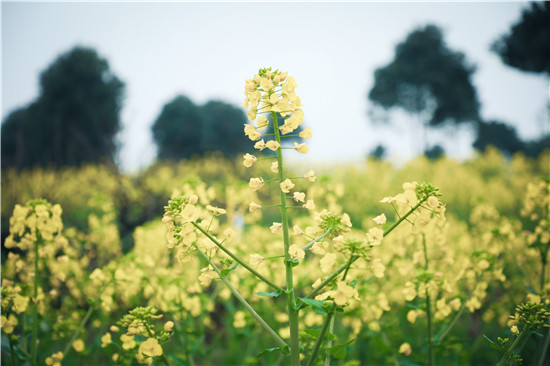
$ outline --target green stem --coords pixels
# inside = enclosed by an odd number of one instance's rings
[[[361,257],[356,257],[351,259],[349,264],[347,263],[341,266],[334,272],[328,277],[318,286],[305,296],[305,298],[312,298],[322,289],[343,271],[356,260]],[[385,237],[388,235],[413,212],[428,198],[424,198],[412,208],[402,217],[388,228],[384,232],[383,236]]]
[[[205,253],[195,244],[195,247],[200,255],[209,263],[220,278],[229,289],[232,293],[237,299],[247,310],[273,338],[275,339],[279,346],[287,346],[286,342],[281,338],[279,336],[248,303],[236,289],[232,285],[227,279],[226,277],[222,276],[221,272],[219,269]]]
[[[268,285],[275,289],[281,292],[285,291],[283,288],[277,285],[270,280],[265,277],[258,272],[236,255],[230,251],[226,248],[211,235],[196,223],[192,222],[193,225],[213,242],[217,246],[225,253],[246,269]]]
[[[290,357],[292,366],[300,366],[299,327],[298,311],[296,308],[293,277],[293,268],[289,251],[290,243],[289,228],[286,204],[286,194],[280,190],[281,210],[282,222],[286,273],[287,299],[289,317],[290,337]],[[278,175],[279,182],[285,181],[284,172],[284,167],[281,147],[277,149]],[[273,125],[276,141],[280,144],[281,141],[278,124],[277,113],[272,112],[272,117]]]
[[[329,330],[330,333],[334,333],[335,317],[336,316],[333,316],[330,321]],[[332,359],[331,355],[327,353],[325,357],[325,361],[324,365],[326,366],[330,366],[331,360]],[[328,338],[326,348],[331,348],[332,346],[332,340]]]
[[[505,365],[507,360],[508,360],[510,354],[512,353],[519,342],[521,338],[522,338],[526,331],[524,329],[517,337],[510,347],[507,349],[498,363],[497,366],[501,366]]]
[[[65,347],[63,351],[64,356],[66,356],[72,344],[80,333],[89,319],[93,312],[94,308],[95,307],[91,306],[90,307],[82,320]]]
[[[15,366],[16,364],[16,358],[14,348],[13,341],[11,337],[8,337],[10,348],[11,362],[12,366]]]
[[[318,237],[319,238],[314,239],[301,248],[302,250],[306,250],[310,248],[315,243],[325,238],[330,232],[330,230],[327,230],[325,233]]]
[[[542,366],[544,362],[545,357],[550,343],[550,329],[549,329],[545,338],[545,342],[543,348],[542,346],[541,354],[539,359],[538,366]]]
[[[39,269],[39,246],[43,244],[43,240],[40,234],[41,233],[37,233],[37,240],[35,243],[35,259],[34,274],[33,305],[32,311],[33,317],[33,321],[31,343],[31,364],[36,366],[36,362],[38,335],[38,291]]]
[[[544,291],[545,283],[545,276],[547,260],[548,250],[545,250],[541,249],[541,267],[540,288],[541,293],[545,292]]]
[[[317,339],[309,359],[306,366],[310,366],[314,364],[315,358],[320,347],[330,322],[334,313],[335,308],[335,304],[333,304],[330,312],[328,313],[326,318],[322,326],[321,331]]]
[[[428,354],[429,366],[435,366],[435,359],[433,339],[432,335],[431,302],[428,288],[426,288],[426,306],[427,322],[428,344]],[[426,238],[424,233],[422,233],[422,239],[423,247],[425,262],[425,270],[428,271],[429,267],[428,253],[427,251]]]

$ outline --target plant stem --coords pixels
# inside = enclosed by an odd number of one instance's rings
[[[286,274],[287,298],[289,318],[290,336],[290,344],[291,352],[290,357],[292,366],[296,366],[300,365],[299,332],[299,327],[298,310],[296,306],[293,277],[293,268],[289,251],[290,244],[289,229],[286,202],[286,194],[280,189],[281,211],[282,221]],[[283,160],[281,146],[277,150],[278,174],[279,183],[285,181]],[[281,140],[279,132],[277,113],[272,112],[273,127],[276,140],[280,145]]]
[[[321,345],[326,332],[335,310],[335,304],[333,304],[331,311],[328,313],[326,318],[322,326],[321,331],[317,339],[309,359],[306,366],[312,366],[316,356],[316,355]]]
[[[428,354],[429,366],[435,366],[435,359],[433,339],[432,335],[431,302],[428,288],[426,288],[426,306],[427,322],[428,344]],[[422,233],[422,239],[423,247],[425,262],[425,270],[428,271],[429,267],[428,253],[427,251],[426,238],[424,233]]]
[[[547,352],[548,347],[550,343],[550,329],[549,329],[545,338],[545,342],[543,348],[542,346],[541,354],[539,359],[538,366],[542,366],[544,362],[545,357]]]
[[[316,294],[336,277],[350,265],[354,262],[361,257],[352,257],[349,262],[341,266],[334,272],[328,277],[318,286],[305,296],[305,298],[311,298],[316,295]],[[428,198],[424,198],[419,202],[397,221],[388,228],[384,232],[383,236],[386,237],[388,235],[413,212]]]
[[[236,255],[230,251],[226,248],[220,243],[210,234],[197,224],[194,222],[191,223],[206,236],[224,252],[246,269],[268,285],[277,290],[281,292],[285,292],[283,288],[277,285],[258,272]]]
[[[327,236],[330,232],[330,230],[328,230],[320,236],[318,238],[314,239],[301,248],[302,250],[306,250],[310,248],[315,243],[321,240]]]
[[[66,356],[72,344],[76,338],[80,333],[84,327],[91,315],[92,315],[94,308],[95,307],[91,306],[90,307],[82,320],[65,347],[63,351],[64,356]]]
[[[10,348],[11,362],[12,366],[15,366],[16,364],[15,353],[14,348],[13,341],[11,337],[8,337]]]
[[[260,324],[277,342],[279,346],[287,346],[286,342],[281,338],[277,334],[250,305],[225,277],[221,275],[221,271],[219,269],[203,251],[195,245],[195,247],[200,255],[209,263],[220,278],[229,289],[232,293],[237,299],[247,310]]]
[[[525,328],[517,337],[510,347],[507,349],[498,363],[497,366],[501,366],[505,365],[506,361],[508,360],[509,356],[514,350],[518,343],[525,333]]]
[[[37,346],[38,328],[38,291],[39,269],[39,246],[43,244],[43,240],[40,234],[41,233],[37,233],[37,240],[35,243],[35,259],[34,274],[33,303],[33,307],[32,311],[33,317],[32,335],[31,342],[31,364],[36,365]]]
[[[329,329],[330,333],[334,333],[335,317],[336,316],[333,316],[330,321],[330,324]],[[330,366],[331,360],[332,358],[330,354],[326,354],[325,358],[325,362],[324,365],[326,366]],[[326,347],[328,348],[332,347],[332,340],[328,338]]]

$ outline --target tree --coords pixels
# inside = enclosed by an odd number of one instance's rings
[[[8,116],[2,126],[2,167],[10,166],[20,169],[38,165],[45,166],[50,164],[55,166],[78,165],[84,162],[114,161],[117,150],[115,138],[121,127],[120,118],[124,89],[124,84],[110,71],[107,61],[99,56],[95,50],[82,47],[76,47],[59,57],[40,75],[40,91],[38,99],[26,107],[15,111]]]
[[[158,158],[163,159],[177,160],[190,157],[194,154],[200,154],[202,151],[202,146],[204,123],[204,119],[199,107],[194,104],[190,99],[180,94],[164,106],[160,114],[155,121],[152,127],[153,137],[158,149]]]
[[[244,133],[244,125],[249,122],[244,111],[240,108],[221,101],[209,101],[202,106],[196,105],[186,96],[179,95],[166,104],[152,126],[154,140],[157,146],[159,159],[179,160],[192,157],[194,155],[202,155],[207,152],[219,151],[228,156],[233,157],[247,152],[252,153],[259,151],[253,148],[254,143],[248,139]],[[284,138],[285,143],[302,142],[301,138],[294,136]],[[264,134],[273,134],[273,127],[270,123],[267,129],[260,132]],[[302,131],[302,125],[292,133],[295,135]],[[268,154],[271,152],[264,149],[263,153]],[[279,115],[279,121],[283,118]],[[271,122],[271,116],[267,119]]]
[[[503,35],[492,44],[491,49],[500,56],[501,60],[506,64],[510,66],[526,72],[544,73],[550,77],[550,2],[532,2],[529,7],[525,8],[522,13],[521,19],[513,26],[508,34]]]
[[[397,44],[394,60],[389,64],[375,71],[375,82],[367,97],[376,105],[386,110],[394,108],[400,108],[415,116],[425,128],[451,123],[455,124],[479,120],[479,103],[476,90],[471,81],[475,68],[466,61],[464,54],[452,50],[448,48],[443,38],[442,32],[437,26],[429,25],[411,32],[403,43]]]
[[[524,144],[518,136],[514,127],[499,121],[487,121],[489,122],[479,121],[478,125],[477,138],[473,143],[473,147],[484,152],[487,146],[491,145],[497,148],[504,153],[511,155],[519,151],[524,150]]]

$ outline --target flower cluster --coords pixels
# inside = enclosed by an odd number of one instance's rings
[[[125,328],[125,332],[119,337],[121,344],[119,348],[123,351],[113,353],[112,357],[113,361],[117,362],[134,357],[141,363],[151,363],[148,359],[152,360],[156,358],[167,364],[162,347],[170,338],[173,334],[174,326],[174,321],[168,321],[164,323],[161,330],[155,329],[155,321],[163,317],[155,307],[138,307],[132,310],[119,321],[119,326],[114,325],[110,327],[109,331],[102,336],[102,347],[105,348],[110,346],[113,342],[113,334],[120,332],[120,327]]]

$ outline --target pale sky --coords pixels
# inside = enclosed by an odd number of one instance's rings
[[[104,2],[70,3],[18,3],[2,2],[2,119],[14,109],[29,104],[38,94],[38,75],[59,55],[78,45],[93,47],[109,62],[112,71],[126,83],[126,97],[122,114],[123,130],[119,137],[121,143],[120,158],[122,167],[131,171],[147,165],[155,158],[156,149],[152,141],[150,127],[165,104],[182,92],[198,105],[217,98],[239,106],[243,101],[244,80],[253,76],[259,68],[270,66],[286,71],[295,78],[299,86],[295,91],[304,104],[305,122],[314,132],[307,158],[318,162],[361,161],[378,143],[387,146],[391,160],[398,163],[420,153],[420,128],[402,115],[394,115],[394,125],[383,127],[372,124],[367,115],[369,104],[366,96],[373,84],[373,71],[393,60],[395,45],[403,40],[415,27],[431,23],[441,26],[449,48],[466,53],[467,60],[479,67],[473,78],[482,106],[481,113],[484,118],[502,120],[515,126],[523,138],[537,138],[548,125],[545,107],[549,97],[548,81],[541,75],[523,73],[502,64],[499,58],[489,50],[490,44],[516,22],[527,3],[401,3],[397,2],[339,3],[108,3]],[[430,143],[441,143],[452,157],[463,158],[471,155],[472,134],[465,129],[452,134],[430,134]]]

